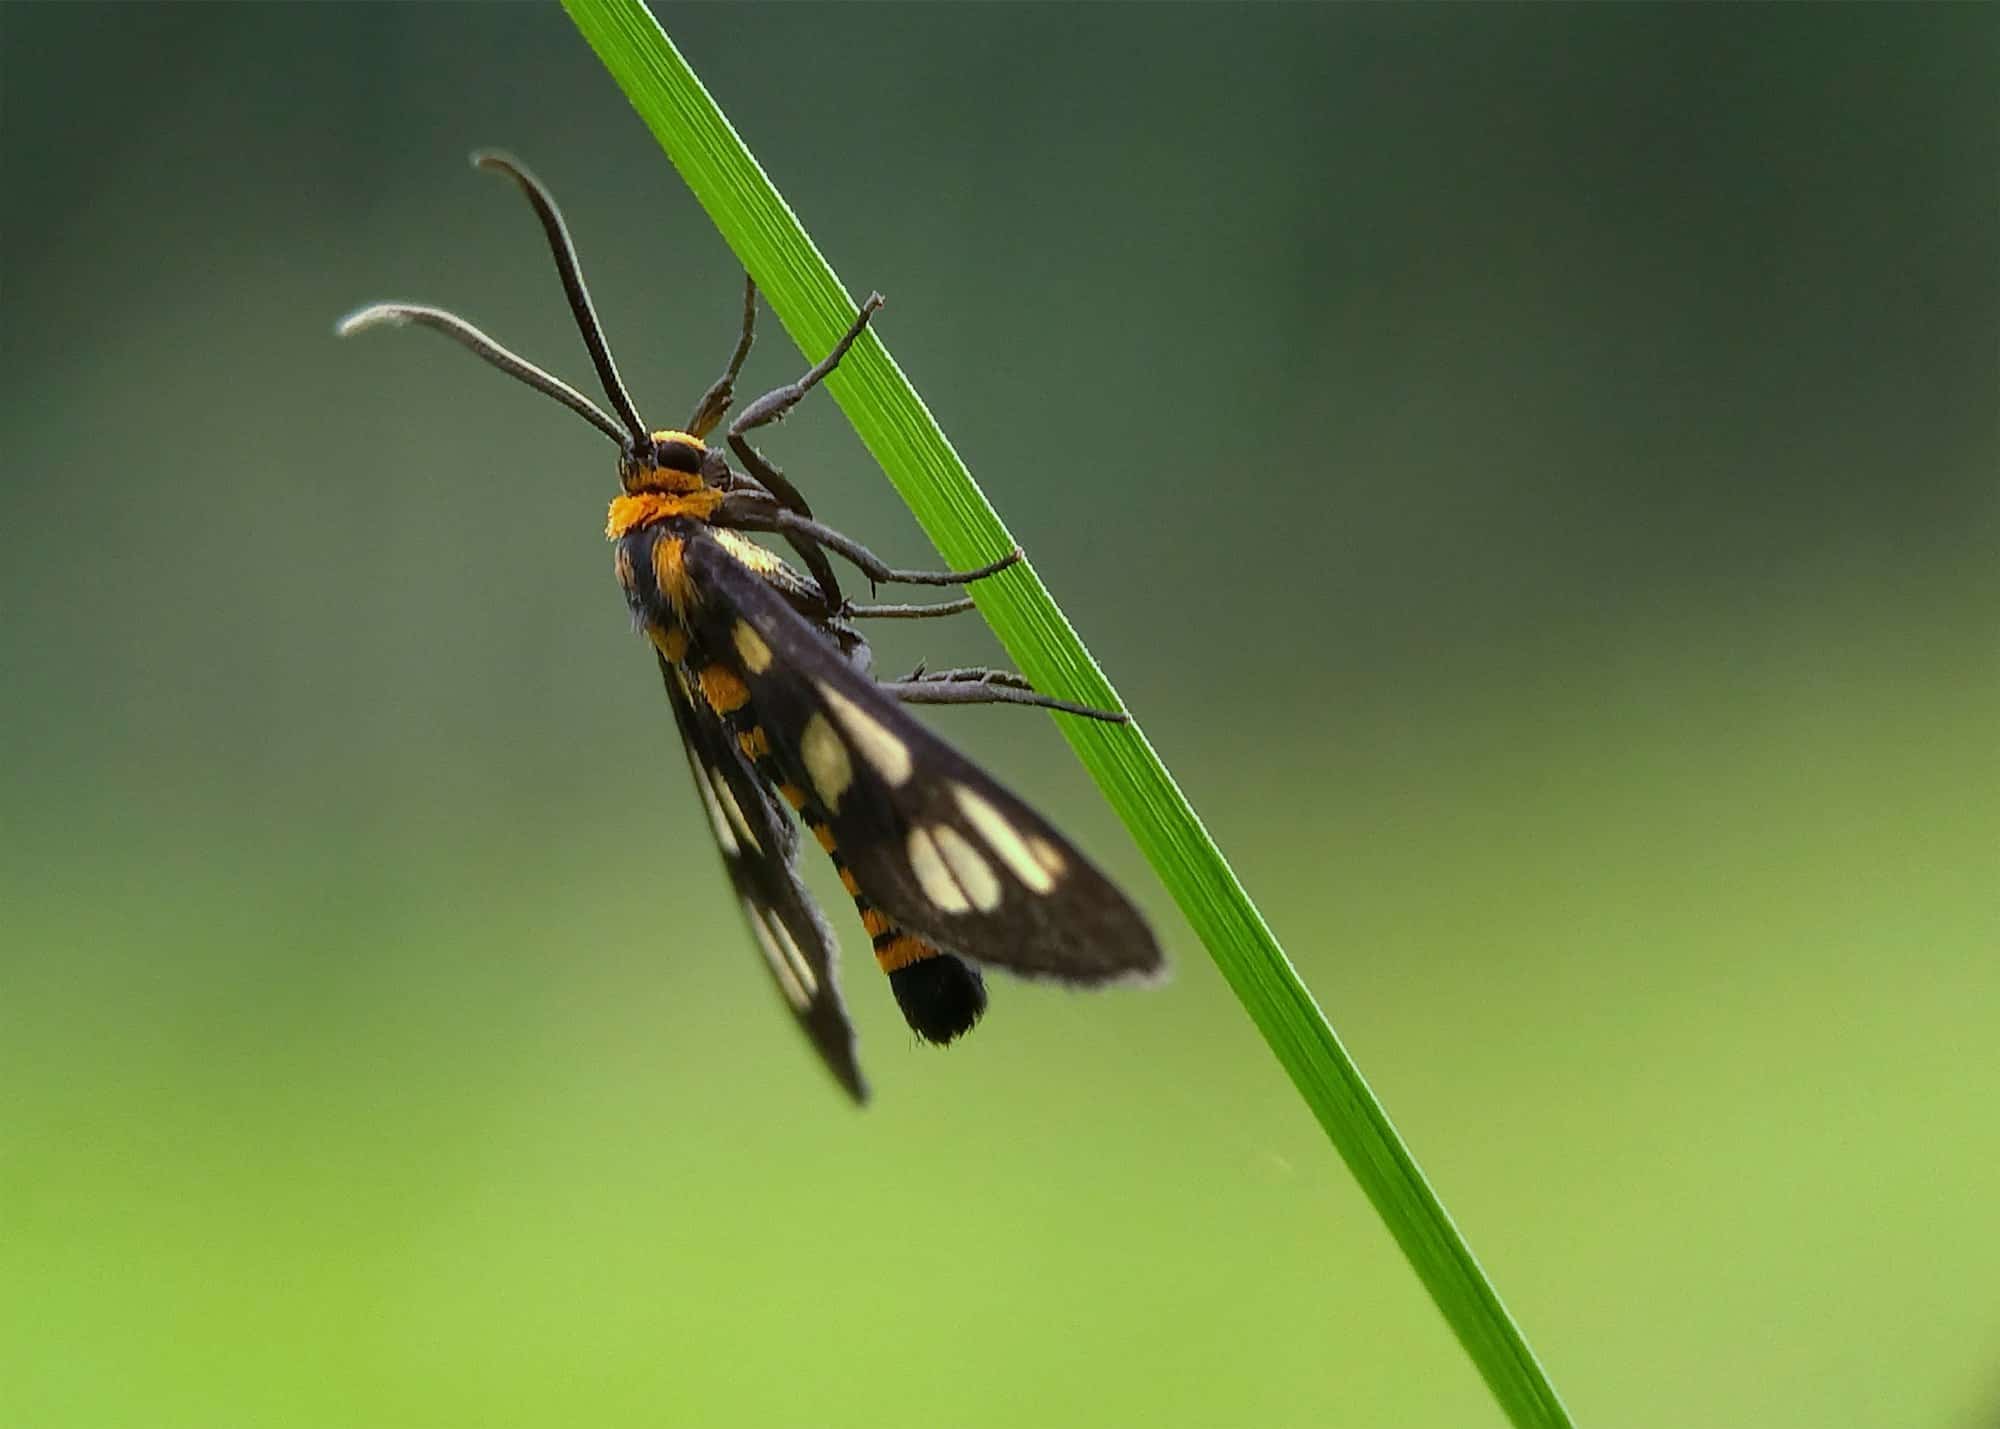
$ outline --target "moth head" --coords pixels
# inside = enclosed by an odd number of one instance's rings
[[[624,450],[619,461],[619,474],[622,487],[629,494],[653,492],[685,493],[701,489],[724,475],[727,465],[719,454],[712,452],[700,438],[683,431],[669,429],[652,432],[644,448]]]

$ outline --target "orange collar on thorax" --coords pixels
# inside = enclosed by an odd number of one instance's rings
[[[724,493],[712,487],[702,486],[687,492],[646,492],[621,494],[611,501],[606,526],[607,539],[616,540],[636,529],[664,520],[678,517],[705,520],[711,516],[724,498]]]

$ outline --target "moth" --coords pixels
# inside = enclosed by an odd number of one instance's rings
[[[837,366],[883,301],[872,294],[831,352],[803,376],[748,403],[725,430],[729,458],[706,440],[728,413],[755,331],[757,288],[746,278],[740,333],[727,365],[680,429],[649,430],[619,377],[563,218],[547,190],[516,160],[487,151],[473,163],[514,181],[539,218],[572,312],[615,418],[577,390],[443,309],[399,302],[365,306],[338,324],[342,337],[373,326],[416,324],[444,333],[496,368],[575,411],[617,443],[619,488],[606,522],[618,581],[657,662],[691,773],[735,896],[782,1000],[836,1080],[858,1102],[868,1096],[837,977],[837,940],[799,873],[799,823],[832,860],[909,1027],[923,1040],[944,1046],[971,1030],[988,1006],[982,966],[1084,987],[1157,975],[1164,965],[1154,934],[1126,896],[1048,821],[907,713],[906,705],[1006,703],[1113,722],[1129,718],[1042,694],[1012,673],[968,666],[878,679],[859,621],[947,616],[973,608],[969,596],[926,604],[857,604],[843,593],[830,557],[840,557],[877,585],[961,586],[996,575],[1022,558],[1018,548],[974,570],[937,572],[894,568],[817,518],[797,488],[749,441],[749,433],[780,420]],[[778,537],[798,556],[802,571],[745,533]]]

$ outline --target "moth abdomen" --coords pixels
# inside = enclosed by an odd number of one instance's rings
[[[987,997],[982,974],[974,965],[948,953],[936,953],[888,971],[893,994],[910,1028],[926,1041],[943,1047],[973,1029],[986,1009]]]

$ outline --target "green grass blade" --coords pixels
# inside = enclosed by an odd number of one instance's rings
[[[1196,814],[1139,729],[1059,719],[1063,733],[1144,852],[1386,1225],[1510,1419],[1518,1426],[1568,1426],[1570,1419],[1552,1384],[1390,1121]],[[760,167],[641,0],[565,0],[565,7],[803,351],[823,355],[845,329],[857,306]],[[871,328],[826,385],[949,564],[962,568],[987,561],[1016,544],[921,400]],[[973,588],[979,607],[1011,655],[1039,688],[1096,705],[1122,709],[1115,692],[1031,567],[1026,563]]]

